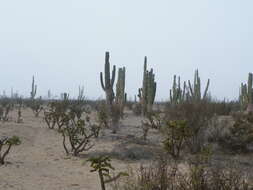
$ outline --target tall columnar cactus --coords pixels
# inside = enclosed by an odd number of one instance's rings
[[[36,95],[37,89],[37,85],[35,85],[34,75],[32,78],[32,89],[30,93],[31,94],[31,98],[33,101]]]
[[[118,71],[118,78],[116,86],[116,103],[119,105],[120,109],[120,113],[122,119],[123,116],[124,108],[126,100],[127,93],[126,95],[125,90],[125,67],[121,68],[119,68]]]
[[[180,77],[178,77],[178,82],[177,79],[176,75],[174,75],[173,84],[172,90],[171,88],[170,90],[170,102],[172,105],[176,105],[181,103],[186,100],[186,82],[184,82],[184,85],[182,90],[181,85]]]
[[[190,91],[190,99],[193,101],[199,101],[203,99],[206,99],[207,98],[207,94],[210,83],[210,79],[209,78],[204,92],[203,98],[201,95],[201,82],[198,71],[197,69],[195,72],[194,78],[194,82],[192,86],[190,80],[188,82],[189,87]]]
[[[152,111],[153,104],[155,99],[156,91],[156,87],[157,85],[155,81],[155,73],[154,75],[153,70],[152,68],[149,72],[147,69],[147,58],[145,55],[144,62],[144,66],[143,79],[143,83],[142,88],[139,89],[139,93],[138,96],[140,99],[140,100],[142,107],[142,114],[144,117],[147,113]]]
[[[109,53],[110,52],[106,52],[105,57],[105,61],[104,76],[104,80],[103,78],[103,74],[101,71],[100,76],[101,85],[104,91],[105,91],[106,97],[106,101],[108,106],[111,107],[115,97],[113,89],[114,82],[115,82],[116,67],[114,64],[112,72],[112,76],[111,78],[110,70]]]
[[[239,96],[240,103],[243,109],[245,109],[247,106],[248,111],[253,111],[252,109],[253,99],[253,87],[252,89],[253,81],[253,74],[251,73],[249,73],[248,78],[248,84],[243,84],[242,82],[240,92],[240,98]]]

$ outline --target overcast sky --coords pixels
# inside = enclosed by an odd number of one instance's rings
[[[104,95],[100,85],[99,72],[104,70],[104,57],[105,51],[109,51],[111,56],[110,62],[118,67],[126,66],[126,90],[130,96],[134,96],[141,84],[144,55],[148,57],[148,67],[154,68],[158,85],[157,94],[157,100],[168,99],[174,73],[180,75],[183,80],[193,79],[194,70],[198,67],[202,81],[203,87],[209,77],[211,79],[210,90],[212,95],[220,99],[226,98],[233,99],[238,97],[240,83],[246,81],[248,73],[253,71],[253,10],[253,0],[89,0],[0,0],[0,93],[4,90],[9,94],[11,88],[28,97],[30,92],[32,75],[35,75],[35,79],[38,86],[38,95],[46,96],[49,88],[54,95],[63,92],[69,92],[72,97],[78,93],[78,85],[85,85],[85,95],[90,98],[97,98]]]

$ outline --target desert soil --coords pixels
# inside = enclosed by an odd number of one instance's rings
[[[11,149],[10,153],[6,158],[6,164],[0,167],[0,190],[100,190],[100,185],[97,173],[91,173],[89,163],[84,162],[90,157],[96,155],[109,155],[112,159],[112,164],[115,168],[115,173],[122,171],[127,171],[130,167],[134,170],[138,169],[141,164],[150,163],[151,160],[155,158],[156,152],[160,150],[160,145],[162,138],[156,130],[150,130],[147,143],[142,140],[142,129],[140,128],[141,118],[134,116],[131,112],[127,112],[125,118],[120,125],[120,129],[117,134],[112,134],[110,129],[103,130],[100,137],[93,141],[95,147],[77,157],[66,156],[65,152],[62,145],[62,135],[56,130],[49,130],[43,119],[43,112],[37,119],[29,108],[22,111],[24,122],[21,124],[16,123],[17,113],[16,111],[11,112],[11,117],[10,121],[4,123],[0,122],[0,137],[16,135],[20,137],[22,144]],[[232,155],[220,153],[214,155],[213,163],[225,165],[232,161],[240,166],[240,169],[249,173],[249,180],[253,182],[253,171],[252,173],[253,163],[252,158],[253,154],[241,155]],[[94,113],[92,117],[94,120]]]
[[[22,142],[21,145],[12,147],[10,153],[6,158],[6,164],[0,167],[0,189],[3,190],[96,190],[100,189],[99,179],[98,178],[97,173],[90,173],[90,168],[89,163],[84,163],[90,155],[97,154],[105,154],[110,153],[119,157],[112,160],[112,165],[116,168],[115,172],[124,171],[130,166],[136,168],[141,162],[145,162],[145,160],[136,160],[136,161],[124,159],[124,156],[132,156],[130,155],[124,155],[124,150],[127,152],[126,146],[131,144],[128,140],[137,136],[141,136],[141,129],[137,127],[140,123],[140,118],[128,115],[121,125],[121,129],[118,134],[114,135],[111,134],[110,130],[104,130],[102,137],[94,141],[95,146],[90,151],[86,152],[78,158],[74,157],[66,156],[65,152],[62,145],[62,136],[55,130],[51,130],[47,128],[46,124],[43,120],[43,113],[36,119],[33,114],[28,108],[22,111],[24,123],[20,124],[16,123],[17,114],[14,110],[11,114],[11,120],[4,123],[0,122],[0,136],[10,136],[15,135],[19,136]],[[138,147],[129,147],[132,148],[138,152]],[[123,151],[123,156],[122,154],[118,151]]]

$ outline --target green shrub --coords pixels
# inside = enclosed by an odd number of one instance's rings
[[[165,136],[166,138],[164,142],[163,142],[165,150],[175,159],[179,158],[181,152],[185,146],[187,141],[191,136],[192,135],[190,130],[188,126],[187,127],[187,122],[184,120],[177,120],[175,121],[168,121],[165,126],[164,129]]]
[[[8,137],[4,137],[1,139],[0,140],[0,163],[2,166],[5,162],[5,159],[8,154],[9,154],[10,150],[13,145],[17,145],[21,144],[21,142],[19,138],[20,137],[14,136],[10,138]],[[6,147],[5,149],[4,151],[4,147]]]

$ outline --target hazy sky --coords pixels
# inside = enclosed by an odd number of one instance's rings
[[[26,96],[30,94],[32,77],[34,73],[38,89],[38,95],[46,96],[48,88],[55,94],[67,91],[72,97],[77,94],[79,85],[85,85],[85,95],[90,98],[98,98],[104,94],[101,88],[99,78],[99,72],[104,70],[104,57],[105,51],[110,51],[111,57],[111,64],[115,64],[117,67],[126,66],[127,71],[126,78],[126,90],[130,96],[136,94],[141,82],[144,56],[148,56],[148,66],[154,68],[158,85],[157,94],[157,99],[168,99],[174,73],[180,75],[182,80],[193,79],[194,70],[198,67],[204,85],[209,77],[211,81],[210,90],[213,95],[220,99],[224,97],[233,99],[238,97],[240,83],[246,81],[248,72],[252,72],[253,60],[252,48],[253,40],[253,0],[89,0],[0,0],[0,92],[5,89],[8,94],[11,88]]]

